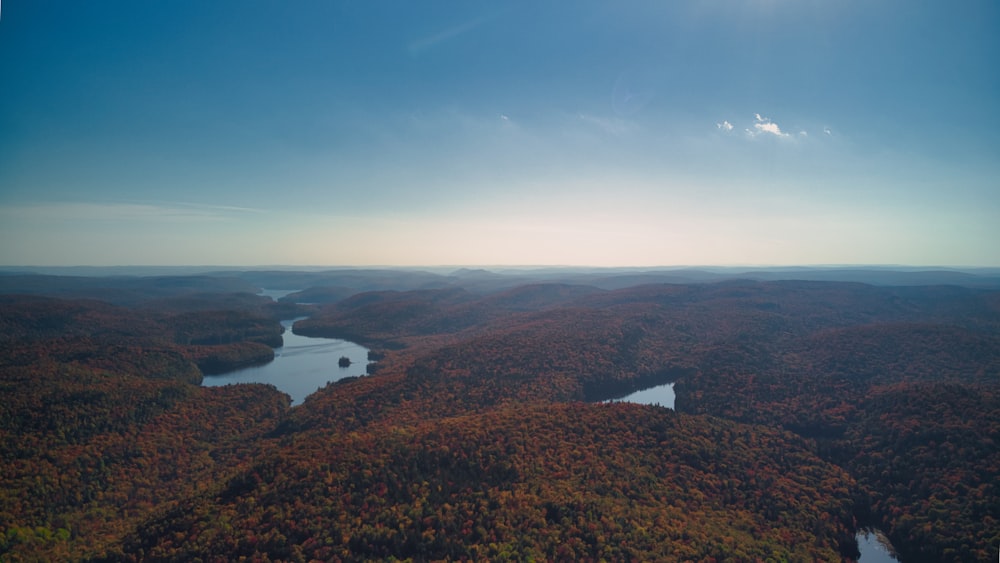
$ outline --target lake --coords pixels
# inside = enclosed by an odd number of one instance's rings
[[[883,543],[888,541],[880,531],[869,529],[859,531],[856,537],[861,555],[860,554],[859,563],[896,563],[898,560],[891,554],[890,549],[886,547]]]
[[[259,383],[272,384],[281,391],[291,396],[293,405],[301,404],[307,396],[329,383],[350,376],[366,375],[368,349],[352,342],[336,339],[306,337],[292,333],[291,328],[296,319],[289,319],[281,322],[285,329],[282,347],[274,349],[275,359],[268,364],[246,368],[220,375],[204,376],[203,386],[218,386],[242,383]],[[275,299],[292,292],[291,290],[265,290],[263,294]],[[338,362],[344,355],[352,361],[350,367],[339,367]]]
[[[669,383],[637,391],[623,397],[609,400],[605,402],[628,402],[651,405],[656,405],[672,409],[674,408],[675,398],[673,383]]]

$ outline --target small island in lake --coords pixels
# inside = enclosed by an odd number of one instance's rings
[[[348,367],[352,364],[352,362],[350,358],[346,356],[342,356],[338,361],[338,363],[339,367],[343,368]]]

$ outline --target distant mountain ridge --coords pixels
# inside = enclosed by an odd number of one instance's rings
[[[499,268],[495,270],[464,268],[439,272],[415,268],[253,269],[223,269],[183,267],[133,268],[0,268],[0,292],[118,300],[168,296],[194,292],[257,292],[260,288],[296,290],[282,301],[304,303],[332,303],[361,292],[390,290],[401,291],[458,288],[482,294],[538,283],[583,286],[612,290],[651,284],[693,284],[737,280],[772,281],[789,280],[862,283],[880,286],[909,286],[948,285],[986,289],[1000,289],[1000,268],[972,268],[966,269],[887,267],[771,267],[749,268],[717,267],[689,268]],[[153,271],[156,275],[139,275]]]

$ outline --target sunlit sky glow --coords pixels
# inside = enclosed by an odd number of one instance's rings
[[[7,2],[0,17],[0,265],[476,265],[529,264],[617,266],[695,265],[882,264],[1000,266],[1000,4],[994,0],[938,1],[704,0],[563,3],[259,1],[89,2]]]

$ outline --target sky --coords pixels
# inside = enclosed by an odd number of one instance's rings
[[[855,265],[1000,266],[1000,25],[1000,4],[994,0],[738,0],[477,2],[174,0],[168,2],[8,0],[0,8],[0,265],[338,265],[564,265],[597,266],[744,265]]]

